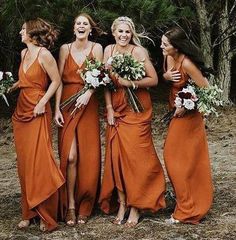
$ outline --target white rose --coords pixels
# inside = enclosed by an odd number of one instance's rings
[[[92,81],[90,82],[93,87],[96,88],[100,85],[99,80],[98,78],[94,78],[90,80]]]
[[[95,77],[99,76],[101,72],[99,70],[95,69],[92,70],[92,75]]]
[[[88,70],[85,74],[85,80],[87,83],[91,83],[91,82],[93,79],[94,78],[91,72],[89,71]]]
[[[5,73],[8,77],[12,77],[13,76],[11,72],[5,72]]]
[[[182,99],[178,97],[177,96],[174,102],[175,102],[175,105],[177,108],[181,108],[182,106]]]
[[[193,110],[195,106],[194,102],[190,99],[184,99],[183,106],[187,109],[189,110]]]
[[[4,72],[0,71],[0,80],[4,79],[3,78],[3,73]]]

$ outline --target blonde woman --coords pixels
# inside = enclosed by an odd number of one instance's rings
[[[125,212],[130,209],[129,215],[126,223],[126,227],[133,227],[138,223],[140,216],[140,211],[146,210],[154,212],[161,208],[165,207],[164,193],[165,191],[165,183],[163,171],[152,141],[151,129],[152,111],[152,105],[150,95],[147,88],[157,85],[158,80],[156,72],[149,58],[146,50],[141,46],[140,37],[146,37],[137,33],[132,19],[125,17],[120,17],[114,20],[111,28],[113,36],[117,44],[107,46],[104,55],[104,62],[107,62],[108,59],[118,53],[130,53],[137,61],[144,61],[146,75],[142,80],[131,82],[120,77],[111,76],[117,89],[115,92],[106,91],[105,96],[107,112],[107,119],[106,150],[104,174],[99,203],[100,201],[101,208],[105,213],[109,213],[119,208],[117,215],[113,223],[116,224],[121,224],[125,222]],[[140,113],[133,112],[128,103],[125,94],[125,87],[133,87],[135,84],[136,93],[144,108],[144,111]]]

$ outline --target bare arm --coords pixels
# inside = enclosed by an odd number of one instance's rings
[[[105,89],[105,93],[104,94],[106,106],[107,112],[107,120],[109,125],[114,125],[115,123],[114,112],[112,104],[111,96],[111,92],[107,89]],[[111,55],[111,45],[110,45],[106,47],[104,51],[104,55],[103,62],[106,63],[108,59]]]
[[[34,114],[35,118],[38,114],[41,114],[45,112],[45,106],[57,89],[60,84],[60,77],[55,59],[54,58],[50,52],[46,49],[43,49],[41,52],[40,56],[39,54],[39,62],[45,71],[48,75],[51,81],[51,84],[50,84],[48,89],[45,94],[40,100],[34,109]]]
[[[60,110],[60,104],[62,92],[63,87],[63,83],[61,82],[56,92],[55,105],[55,114],[54,119],[56,123],[57,126],[62,127],[63,127],[64,121],[63,115],[62,114]],[[69,50],[67,44],[65,44],[61,46],[59,54],[59,59],[58,61],[59,73],[62,78],[62,76],[65,64],[65,62],[68,56],[69,52]]]
[[[184,70],[188,75],[195,83],[197,86],[201,87],[205,87],[209,86],[208,80],[203,76],[201,72],[197,67],[190,59],[186,58],[185,58],[182,64]]]

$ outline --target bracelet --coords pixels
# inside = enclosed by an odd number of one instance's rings
[[[113,108],[111,104],[107,104],[109,105],[106,105],[107,110],[109,108]]]

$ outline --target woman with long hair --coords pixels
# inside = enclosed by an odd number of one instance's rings
[[[168,222],[171,223],[179,223],[177,222],[197,224],[207,213],[212,203],[212,195],[213,191],[207,142],[203,117],[197,110],[185,111],[185,109],[176,107],[174,117],[170,123],[164,147],[164,155],[165,165],[176,195],[176,206],[174,212]],[[167,81],[171,81],[172,85],[169,100],[170,109],[175,109],[174,101],[177,93],[187,84],[190,78],[199,87],[208,87],[208,80],[203,76],[208,75],[209,71],[204,64],[203,58],[199,49],[187,37],[184,31],[178,27],[174,27],[166,32],[162,37],[161,47],[165,58],[165,72],[163,76]]]
[[[19,229],[28,228],[31,218],[40,217],[40,231],[51,231],[57,227],[58,189],[64,183],[64,179],[55,160],[52,147],[50,126],[51,122],[51,112],[49,100],[55,92],[60,83],[60,77],[55,59],[48,50],[53,44],[57,37],[58,33],[51,25],[42,19],[38,19],[26,21],[23,25],[20,33],[22,41],[28,46],[21,52],[21,64],[19,70],[19,81],[14,85],[14,89],[20,87],[20,94],[17,101],[17,106],[12,118],[15,144],[16,148],[18,172],[20,180],[22,199],[22,220],[18,225]],[[52,82],[49,84],[49,77]]]
[[[86,13],[81,13],[75,18],[74,27],[75,40],[71,43],[62,45],[60,50],[59,59],[59,69],[62,79],[62,83],[58,89],[56,94],[55,115],[55,120],[59,128],[59,143],[60,165],[62,173],[66,180],[66,182],[60,190],[60,210],[61,218],[65,221],[68,226],[73,226],[77,223],[80,224],[86,223],[93,209],[98,191],[100,175],[100,139],[99,126],[98,101],[92,89],[89,89],[76,100],[75,108],[77,107],[76,114],[71,115],[71,108],[65,108],[61,113],[60,104],[83,88],[85,84],[79,72],[84,71],[86,58],[95,58],[102,61],[103,56],[102,45],[88,40],[95,35],[99,35],[101,31],[97,26],[93,19]]]
[[[140,216],[140,211],[148,210],[154,212],[161,208],[165,207],[164,193],[165,191],[165,181],[162,167],[156,153],[152,140],[151,130],[152,110],[152,105],[150,95],[147,88],[157,85],[158,79],[156,72],[150,60],[146,50],[141,45],[140,38],[146,35],[136,33],[133,21],[128,17],[120,17],[114,20],[111,29],[116,42],[114,45],[110,45],[106,47],[104,55],[104,62],[106,63],[108,59],[118,53],[125,54],[131,54],[133,58],[144,63],[146,76],[142,80],[132,82],[118,76],[110,75],[116,87],[116,92],[106,91],[105,95],[107,114],[106,151],[105,160],[104,174],[99,202],[102,210],[107,214],[119,208],[114,224],[121,224],[125,222],[126,214],[127,210],[130,210],[128,218],[125,224],[126,227],[133,227],[138,223]],[[125,92],[126,87],[133,88],[135,87],[137,95],[145,111],[139,113],[133,112],[127,100]]]

